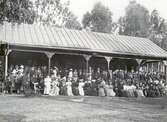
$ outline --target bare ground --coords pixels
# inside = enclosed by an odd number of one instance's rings
[[[167,122],[167,98],[129,98],[107,97],[76,97],[58,96],[54,97],[48,96],[29,97],[27,98],[21,95],[0,95],[0,122]]]

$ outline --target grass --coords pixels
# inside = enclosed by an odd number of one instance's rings
[[[47,96],[29,97],[27,98],[21,95],[0,95],[0,122],[167,122],[167,98],[129,98],[107,97],[82,97],[76,96],[72,97],[62,96],[54,96],[56,97]]]

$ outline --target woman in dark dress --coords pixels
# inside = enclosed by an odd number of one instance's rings
[[[59,94],[62,95],[67,95],[66,81],[66,77],[63,77],[60,81],[59,88],[60,86],[60,89]]]
[[[85,95],[87,96],[91,96],[92,91],[91,90],[91,82],[89,81],[85,81],[85,84],[83,88],[84,90]],[[83,80],[82,78],[81,80]]]
[[[27,71],[25,71],[23,78],[23,88],[25,96],[31,96],[33,92],[33,91],[30,86],[30,79],[31,81],[30,77],[30,73]]]
[[[77,96],[78,94],[79,96],[78,83],[77,81],[76,81],[72,81],[72,90],[73,94]]]
[[[10,93],[11,95],[11,91],[12,83],[10,79],[10,76],[7,76],[5,83],[5,92]]]
[[[91,87],[91,93],[90,91],[91,94],[89,95],[94,96],[98,96],[98,85],[96,81],[97,80],[92,80]]]
[[[18,73],[16,83],[16,91],[19,95],[20,94],[23,80],[23,73],[22,75],[19,71]]]

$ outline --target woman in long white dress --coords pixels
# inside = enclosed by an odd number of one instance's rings
[[[143,89],[142,85],[144,84],[140,83],[135,85],[138,86],[136,88],[134,92],[135,92],[136,97],[144,97]]]
[[[113,90],[113,86],[111,85],[107,85],[105,86],[106,96],[111,97],[115,96],[116,94]]]
[[[67,92],[67,96],[73,96],[72,89],[72,83],[69,78],[67,82],[66,81]]]
[[[105,96],[105,85],[106,85],[104,80],[102,80],[98,86],[99,87],[98,94],[100,96]]]
[[[59,89],[58,85],[59,87],[59,83],[57,78],[53,78],[51,85],[52,87],[49,95],[54,96],[58,96],[59,94],[60,89]]]
[[[84,96],[85,94],[84,93],[84,89],[83,88],[85,84],[83,81],[84,80],[80,80],[78,87],[79,93],[80,96]]]
[[[45,87],[44,90],[44,94],[49,95],[51,88],[51,80],[50,76],[48,76],[44,79],[44,83]]]

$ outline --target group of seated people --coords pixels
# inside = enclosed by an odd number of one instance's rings
[[[20,66],[16,65],[9,68],[9,74],[5,82],[5,93],[21,93],[27,91],[25,86],[27,83],[32,92],[36,94],[41,94],[55,96],[59,95],[76,96],[108,96],[131,97],[158,97],[165,96],[167,89],[165,83],[164,76],[156,72],[150,73],[142,71],[135,71],[137,72],[132,71],[128,72],[124,70],[115,70],[112,74],[105,70],[98,68],[95,70],[90,67],[87,73],[81,69],[75,69],[69,68],[59,69],[56,67],[52,67],[50,75],[47,75],[47,66],[35,67],[29,67],[21,65]]]
[[[163,73],[151,72],[146,72],[142,71],[138,72],[126,72],[122,70],[118,71],[116,71],[113,73],[114,81],[114,91],[115,91],[117,96],[130,97],[159,97],[166,96],[167,92],[167,88],[165,84],[165,76]]]

